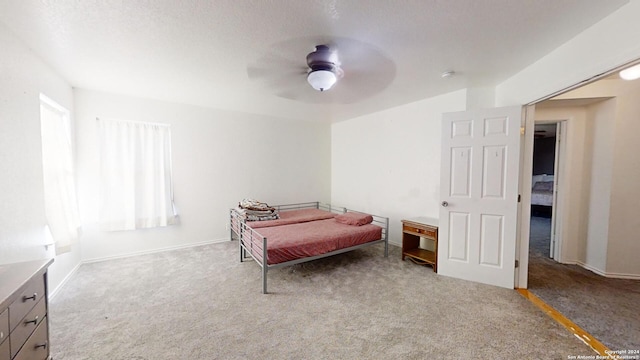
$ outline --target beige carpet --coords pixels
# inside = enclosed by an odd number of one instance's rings
[[[274,270],[269,273],[269,294],[261,295],[260,268],[253,262],[240,263],[236,241],[83,265],[73,277],[50,303],[51,344],[53,359],[453,359],[566,359],[571,355],[596,355],[590,349],[513,290],[503,289],[435,275],[430,268],[401,261],[399,248],[391,247],[390,257],[384,259],[382,246],[377,246],[292,267]]]

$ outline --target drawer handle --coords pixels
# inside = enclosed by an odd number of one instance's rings
[[[37,293],[34,292],[32,296],[26,297],[28,296],[23,296],[23,302],[26,302],[27,300],[31,300],[35,301],[37,297]]]
[[[39,316],[34,316],[36,317],[32,320],[26,320],[25,319],[24,324],[27,325],[31,323],[33,323],[35,326],[37,323],[39,318],[37,317]]]
[[[420,229],[416,229],[416,232],[419,233],[422,231]]]
[[[34,349],[37,349],[42,347],[42,348],[46,349],[47,345],[47,342],[42,343],[44,344],[38,344],[34,346]]]

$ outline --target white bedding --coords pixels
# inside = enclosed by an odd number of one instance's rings
[[[553,200],[553,194],[551,193],[539,192],[533,192],[532,190],[531,203],[533,205],[552,206]]]
[[[553,206],[553,177],[551,174],[550,179],[544,178],[540,180],[533,183],[531,199],[531,205]]]

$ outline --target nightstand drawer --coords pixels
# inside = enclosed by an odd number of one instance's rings
[[[422,228],[413,226],[409,224],[405,224],[403,227],[403,231],[407,231],[415,233],[425,237],[435,238],[436,236],[436,230],[432,228]]]

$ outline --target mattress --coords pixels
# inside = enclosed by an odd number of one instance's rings
[[[553,206],[553,181],[540,181],[536,182],[532,188],[531,199],[531,205]]]
[[[357,226],[338,223],[334,218],[320,220],[277,226],[265,227],[258,230],[261,235],[267,238],[267,261],[269,265],[315,256],[381,239],[382,235],[382,227],[372,224]]]
[[[545,192],[532,192],[531,199],[531,205],[552,206],[553,202],[553,193]]]

